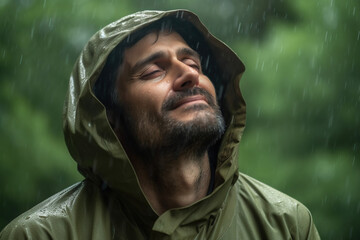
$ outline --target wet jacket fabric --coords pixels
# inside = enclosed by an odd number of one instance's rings
[[[0,234],[0,239],[100,239],[104,240],[111,239],[320,239],[309,211],[299,202],[284,194],[238,171],[238,148],[245,125],[245,104],[240,91],[239,82],[245,67],[238,57],[223,43],[212,36],[193,13],[183,10],[165,11],[143,11],[125,17],[107,26],[95,34],[86,45],[75,65],[70,78],[69,90],[64,109],[64,130],[67,146],[85,180],[58,193],[13,220]],[[95,96],[92,90],[110,52],[131,33],[166,16],[173,16],[182,21],[191,22],[204,36],[219,66],[222,78],[219,91],[223,89],[223,97],[219,100],[227,127],[224,135],[218,143],[214,189],[208,196],[188,206],[169,210],[159,216],[153,210],[140,187],[136,174],[122,146],[111,127],[107,118],[105,108]]]

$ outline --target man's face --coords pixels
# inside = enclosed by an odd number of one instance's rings
[[[197,144],[198,139],[211,143],[220,137],[224,128],[224,123],[216,102],[215,88],[209,78],[202,73],[200,57],[195,51],[191,49],[179,34],[175,33],[151,33],[147,35],[130,48],[126,49],[124,53],[123,63],[119,71],[117,86],[120,106],[122,110],[125,131],[133,138],[138,147],[145,149],[159,149],[168,148],[175,144],[179,146],[183,141],[185,145],[193,144]]]

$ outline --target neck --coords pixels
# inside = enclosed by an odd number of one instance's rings
[[[138,177],[141,187],[154,210],[160,215],[170,208],[175,208],[187,206],[197,201],[206,196],[209,186],[211,176],[209,158],[207,152],[200,154],[193,154],[189,153],[178,156],[174,156],[158,154],[145,159],[138,156],[131,156],[131,161]]]

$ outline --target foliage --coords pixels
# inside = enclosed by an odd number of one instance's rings
[[[310,3],[298,0],[294,5],[302,15],[296,26],[281,22],[275,22],[265,38],[255,44],[251,42],[237,42],[236,48],[246,61],[248,70],[242,85],[248,103],[248,125],[241,148],[240,167],[248,173],[278,188],[306,204],[312,212],[322,237],[326,239],[357,239],[360,234],[359,228],[360,196],[357,184],[360,180],[359,151],[360,138],[359,133],[360,126],[359,111],[360,98],[359,69],[355,67],[359,65],[360,47],[359,40],[360,18],[356,11],[360,6],[356,1],[336,2],[323,0]]]
[[[301,201],[310,209],[323,239],[359,239],[360,192],[356,189],[360,179],[359,168],[360,122],[359,108],[360,102],[360,68],[360,3],[355,0],[322,0],[310,1],[260,0],[241,0],[167,1],[163,0],[105,1],[86,0],[70,1],[10,0],[0,2],[0,179],[2,183],[0,189],[0,228],[17,215],[54,193],[81,179],[66,149],[61,132],[62,124],[62,104],[72,66],[85,42],[101,27],[122,16],[143,9],[163,9],[186,8],[196,12],[213,33],[230,45],[245,62],[247,69],[241,84],[248,108],[247,128],[241,144],[239,161],[241,170],[279,189]]]

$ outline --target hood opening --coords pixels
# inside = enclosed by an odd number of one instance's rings
[[[174,10],[169,12],[155,11],[145,11],[132,14],[110,24],[99,31],[92,37],[81,53],[75,65],[70,78],[69,89],[64,108],[64,133],[67,146],[71,155],[78,164],[78,167],[86,178],[100,185],[104,183],[118,192],[132,204],[143,211],[147,209],[146,201],[138,183],[134,170],[122,146],[110,125],[107,117],[106,108],[111,107],[111,98],[117,97],[113,93],[109,94],[109,90],[105,90],[101,87],[102,82],[106,83],[112,79],[115,83],[116,77],[112,77],[116,71],[121,62],[116,59],[122,50],[122,43],[136,37],[136,32],[140,32],[151,24],[161,24],[164,19],[172,19],[180,28],[179,33],[190,46],[197,51],[204,51],[203,68],[209,71],[208,76],[212,80],[217,92],[219,104],[228,128],[222,140],[214,145],[213,154],[216,166],[216,181],[215,188],[231,178],[237,170],[237,162],[229,161],[229,156],[235,156],[234,152],[238,146],[245,123],[245,103],[241,95],[239,87],[239,79],[245,68],[241,61],[232,50],[223,43],[211,35],[195,14],[185,10]],[[194,34],[188,34],[191,30]],[[100,97],[101,93],[105,98]]]
[[[108,114],[110,109],[115,112],[119,110],[118,103],[117,105],[118,97],[116,90],[116,82],[118,78],[119,69],[123,62],[123,56],[126,49],[130,48],[147,35],[154,32],[158,34],[160,33],[170,34],[174,32],[178,33],[192,49],[199,53],[203,72],[211,81],[215,87],[217,100],[221,110],[223,110],[222,103],[222,98],[224,90],[226,87],[225,82],[221,81],[221,79],[225,79],[229,77],[225,73],[221,73],[218,63],[204,35],[189,21],[183,18],[179,18],[175,16],[167,16],[160,19],[130,33],[111,51],[101,72],[93,87],[93,91],[95,95],[104,105]],[[218,150],[220,146],[220,142],[218,141],[208,150],[211,170],[211,182],[208,193],[212,192],[215,181],[214,180],[217,161]],[[224,118],[226,114],[222,112]]]

